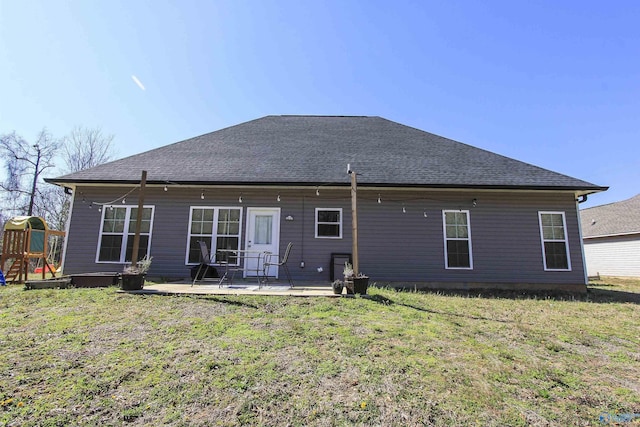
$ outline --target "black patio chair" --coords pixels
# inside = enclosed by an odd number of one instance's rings
[[[294,287],[287,264],[289,257],[293,244],[292,242],[289,242],[285,251],[284,256],[280,259],[278,255],[276,254],[267,253],[265,256],[265,260],[263,264],[263,272],[264,282],[268,284],[268,271],[271,266],[275,266],[282,267],[286,274],[288,280],[291,287]]]
[[[198,241],[200,249],[200,264],[196,273],[193,281],[192,286],[199,280],[199,278],[204,280],[207,276],[206,276],[210,267],[214,268],[214,259],[213,254],[210,254],[209,250],[205,241]],[[200,274],[202,270],[202,275]]]

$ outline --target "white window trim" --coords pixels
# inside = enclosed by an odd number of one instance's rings
[[[126,255],[127,240],[129,233],[128,228],[131,218],[131,212],[133,208],[138,208],[138,205],[102,205],[102,211],[99,235],[95,259],[95,263],[102,264],[123,264],[128,262],[125,261]],[[113,208],[127,208],[124,223],[126,224],[127,230],[122,232],[123,240],[121,247],[120,260],[118,261],[100,261],[100,251],[103,235],[104,219],[106,214],[106,210],[112,207]],[[150,255],[150,251],[153,231],[153,226],[155,215],[155,205],[143,205],[143,209],[151,208],[151,214],[148,244],[146,253]],[[108,233],[108,235],[121,234],[119,233]]]
[[[445,265],[445,269],[458,270],[473,270],[473,257],[471,232],[470,215],[470,210],[443,210],[442,213],[443,235],[444,257]],[[468,241],[469,253],[469,267],[450,267],[448,264],[448,260],[447,241],[449,240]],[[467,218],[467,230],[468,238],[448,238],[446,234],[446,213],[465,213]]]
[[[543,263],[544,267],[544,271],[572,271],[570,252],[569,248],[568,233],[566,222],[565,211],[539,211],[538,214],[541,245]],[[564,242],[567,260],[567,269],[553,269],[547,267],[545,247],[545,241],[554,242]],[[544,237],[542,222],[542,214],[559,214],[562,216],[564,233],[564,240],[545,240]]]
[[[242,207],[234,206],[190,206],[189,216],[188,220],[187,229],[185,260],[185,265],[198,265],[198,263],[189,262],[190,240],[192,236],[191,231],[192,217],[194,209],[210,209],[214,210],[214,214],[213,221],[214,227],[211,234],[212,242],[214,241],[214,234],[217,238],[217,231],[214,233],[217,228],[219,213],[220,210],[229,209],[240,210],[238,242],[239,250],[242,246],[242,233],[243,229],[242,224],[244,212]],[[212,251],[212,247],[209,247],[210,255]],[[219,265],[216,262],[215,265]],[[235,265],[239,265],[237,262]]]
[[[315,208],[314,223],[315,224],[314,228],[315,238],[320,239],[342,239],[343,233],[343,208],[326,208]],[[338,211],[340,215],[340,219],[338,223],[339,227],[339,236],[318,236],[318,224],[329,224],[334,225],[337,223],[331,222],[318,222],[318,211]]]

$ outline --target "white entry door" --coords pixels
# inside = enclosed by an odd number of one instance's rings
[[[244,272],[244,276],[255,276],[262,273],[263,267],[264,256],[257,257],[258,253],[270,252],[278,255],[279,244],[280,208],[247,208],[247,229],[245,247],[247,251],[251,251],[245,259]],[[269,275],[277,274],[277,269],[272,268]]]

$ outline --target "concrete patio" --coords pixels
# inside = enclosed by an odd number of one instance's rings
[[[308,281],[295,283],[293,288],[286,282],[271,282],[259,285],[255,280],[234,280],[232,284],[225,283],[220,286],[217,281],[200,281],[193,285],[189,282],[162,283],[164,284],[149,283],[145,284],[143,290],[131,291],[119,291],[134,294],[167,295],[271,295],[305,297],[332,297],[347,296],[345,289],[342,295],[338,295],[334,294],[332,288],[325,282],[314,282]]]

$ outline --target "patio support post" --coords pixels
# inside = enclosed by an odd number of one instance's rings
[[[140,189],[138,201],[138,208],[136,220],[136,227],[134,237],[132,252],[132,260],[131,265],[134,266],[138,263],[138,255],[140,239],[140,232],[142,220],[143,212],[144,201],[147,171],[143,169],[141,177]]]
[[[357,276],[359,272],[358,244],[358,233],[357,210],[357,188],[356,171],[351,170],[350,165],[348,167],[348,172],[351,178],[351,194],[352,216],[352,249],[353,267],[354,275]]]

